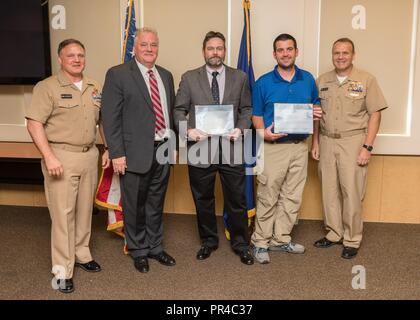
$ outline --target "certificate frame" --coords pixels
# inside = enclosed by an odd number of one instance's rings
[[[227,105],[195,105],[195,120],[196,128],[207,134],[212,135],[222,135],[226,134],[230,132],[234,129],[234,123],[233,104]]]
[[[274,133],[301,134],[313,134],[313,104],[301,103],[274,103]]]

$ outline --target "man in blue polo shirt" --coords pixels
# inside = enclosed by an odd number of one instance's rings
[[[306,141],[308,134],[294,134],[274,133],[274,103],[293,103],[314,104],[314,119],[318,121],[322,114],[316,84],[312,75],[308,72],[298,68],[294,63],[298,54],[297,44],[294,37],[288,34],[280,34],[273,42],[273,55],[277,62],[274,70],[260,77],[253,88],[253,123],[254,127],[264,133],[264,171],[257,176],[258,184],[255,229],[251,240],[254,247],[253,253],[257,261],[261,263],[270,263],[268,251],[281,251],[291,253],[304,253],[304,246],[292,242],[290,234],[295,223],[301,205],[302,195],[307,175],[308,147]]]

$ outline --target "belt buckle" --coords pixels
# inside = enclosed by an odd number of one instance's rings
[[[84,146],[82,150],[82,152],[86,152],[89,151],[90,147],[88,146]]]
[[[337,139],[341,138],[341,134],[337,133],[333,133],[332,136],[332,138]]]

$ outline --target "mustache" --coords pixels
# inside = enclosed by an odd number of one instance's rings
[[[207,61],[215,62],[216,61],[224,61],[224,57],[217,56],[214,56],[207,58]]]

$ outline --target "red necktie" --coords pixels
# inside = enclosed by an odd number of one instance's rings
[[[159,136],[162,130],[166,128],[165,123],[164,116],[161,103],[157,80],[153,71],[154,70],[149,70],[148,72],[149,76],[149,80],[151,93],[151,98],[156,118],[155,125],[155,132],[159,134]]]

